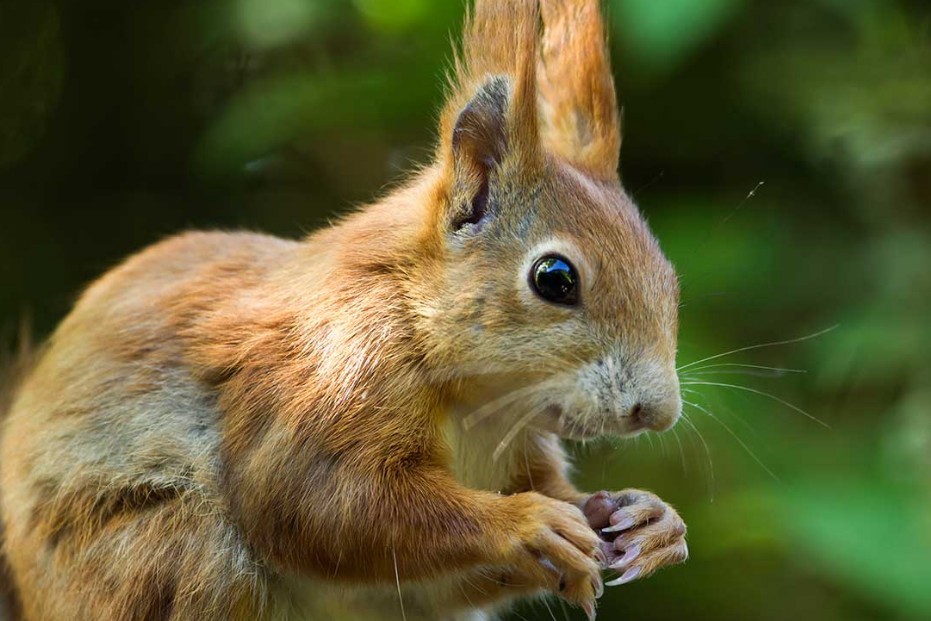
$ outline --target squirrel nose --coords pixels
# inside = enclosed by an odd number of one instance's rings
[[[681,400],[677,397],[663,402],[653,403],[638,402],[631,408],[630,417],[642,426],[658,432],[669,430],[674,426],[680,416],[681,406]]]

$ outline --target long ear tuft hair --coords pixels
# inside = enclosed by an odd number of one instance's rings
[[[541,21],[538,0],[476,0],[474,7],[466,19],[461,49],[455,56],[450,91],[440,122],[440,140],[441,158],[451,151],[453,135],[460,114],[491,79],[505,78],[510,86],[507,131],[510,143],[508,149],[526,157],[534,157],[538,149],[539,137],[537,98],[537,70]]]
[[[620,122],[615,88],[606,41],[606,32],[598,0],[541,0],[545,32],[539,71],[539,83],[544,123],[542,141],[547,149],[567,159],[596,178],[607,180],[617,179],[621,139]]]

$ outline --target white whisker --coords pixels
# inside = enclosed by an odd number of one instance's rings
[[[393,547],[392,551],[397,588],[399,599],[401,613],[403,621],[407,621],[401,589],[399,574],[395,549]]]
[[[700,431],[692,420],[687,415],[683,410],[683,420],[694,432],[703,447],[708,462],[709,468],[711,495],[711,500],[713,503],[715,490],[715,481],[713,461],[709,447]]]
[[[748,387],[732,384],[714,382],[698,381],[686,381],[682,385],[701,385],[714,386],[749,392],[755,394],[769,398],[797,412],[828,429],[831,429],[830,425],[795,405],[785,400],[766,392]]]
[[[809,335],[797,338],[743,347],[695,361],[682,366],[676,369],[679,371],[698,365],[702,363],[738,353],[769,347],[785,345],[797,343],[813,339],[828,333],[839,327],[839,324]]]
[[[673,427],[672,432],[679,450],[683,471],[687,476],[688,470],[684,449],[676,427]]]
[[[541,600],[546,608],[552,620],[553,621],[557,621],[555,616],[547,601],[545,597],[541,599]]]
[[[771,469],[766,466],[741,438],[725,423],[716,416],[708,409],[698,404],[692,402],[684,401],[682,402],[706,414],[725,429],[751,457],[760,467],[776,481],[780,481],[779,477],[774,474]]]
[[[538,406],[533,408],[516,422],[503,438],[493,453],[493,460],[497,461],[506,448],[523,429],[535,418],[543,411],[543,408]]]
[[[463,424],[467,430],[471,428],[489,416],[497,412],[511,403],[527,395],[531,395],[553,379],[549,379],[531,385],[522,387],[501,396],[481,406],[466,416],[463,420]]]
[[[780,378],[787,375],[787,371],[777,369],[771,370],[743,369],[728,369],[706,370],[700,368],[695,370],[691,370],[681,375],[683,379],[695,378],[705,376],[728,375],[737,375],[752,376],[766,378]]]
[[[715,363],[717,364],[704,365],[691,370],[689,373],[694,373],[700,371],[704,371],[716,368],[739,368],[763,370],[781,373],[792,373],[803,374],[808,372],[802,369],[797,369],[767,366],[751,364],[735,363]]]

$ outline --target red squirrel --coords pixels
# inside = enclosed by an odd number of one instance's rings
[[[677,275],[618,179],[619,115],[598,0],[478,0],[468,18],[439,132],[435,160],[390,195],[297,242],[248,233],[186,233],[145,249],[93,283],[58,327],[19,386],[4,424],[0,460],[3,548],[25,621],[101,619],[242,620],[470,620],[491,619],[518,598],[552,593],[594,615],[605,569],[618,585],[687,559],[684,524],[673,508],[647,491],[581,493],[569,482],[562,440],[667,430],[682,409],[675,366],[678,298]]]

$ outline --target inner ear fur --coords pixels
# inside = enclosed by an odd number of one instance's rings
[[[454,169],[453,177],[458,197],[453,208],[452,229],[457,230],[468,224],[479,224],[488,214],[489,184],[494,173],[500,166],[507,155],[510,141],[508,132],[509,120],[510,81],[504,75],[488,78],[458,115],[452,134],[451,145]]]
[[[471,173],[486,176],[492,168],[500,165],[506,154],[509,143],[507,129],[508,117],[509,81],[504,77],[492,77],[483,85],[460,113],[453,130],[452,147],[454,161],[457,168],[463,167]]]

